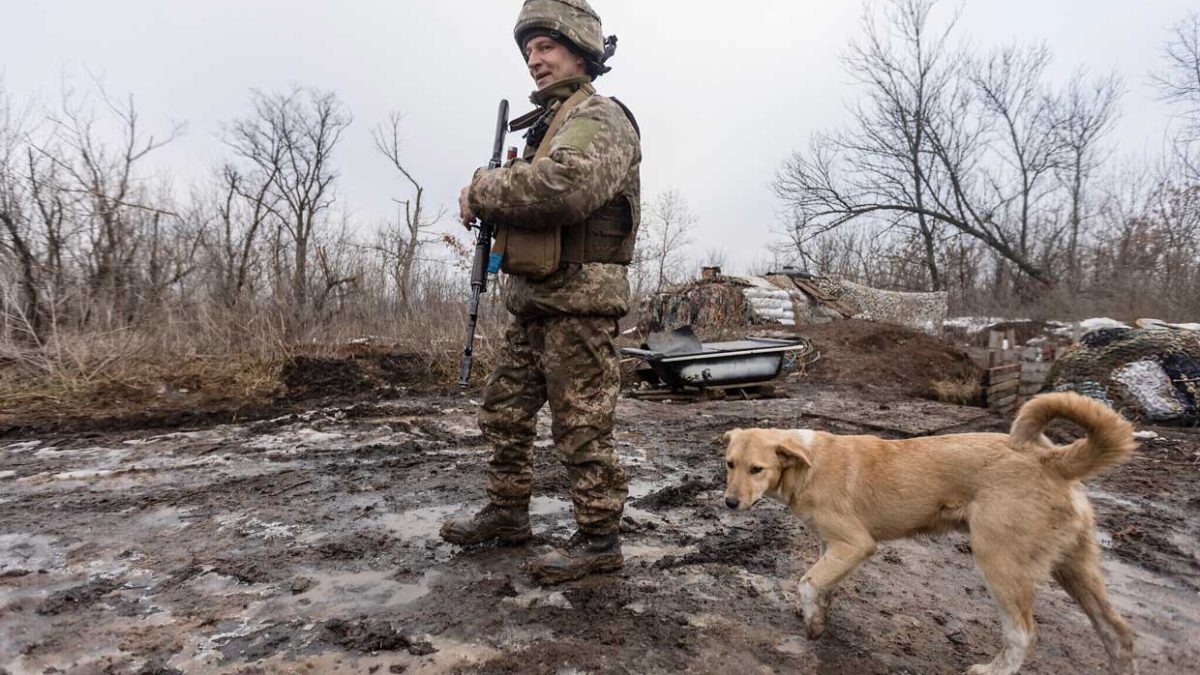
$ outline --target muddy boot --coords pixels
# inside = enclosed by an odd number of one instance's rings
[[[591,535],[578,530],[565,545],[533,561],[528,568],[529,573],[540,583],[549,585],[582,578],[588,574],[620,570],[624,561],[618,534]]]
[[[443,540],[456,545],[467,546],[492,541],[509,544],[514,544],[524,542],[532,538],[532,534],[527,506],[507,507],[489,504],[471,517],[451,520],[444,523],[440,533]]]

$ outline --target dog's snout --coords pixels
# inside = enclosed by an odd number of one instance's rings
[[[725,502],[726,506],[730,509],[737,509],[740,503],[738,498],[733,496],[725,496]]]

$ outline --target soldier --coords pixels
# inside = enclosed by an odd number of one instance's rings
[[[538,110],[513,122],[512,130],[527,129],[525,154],[505,168],[478,171],[459,199],[464,226],[478,217],[499,227],[495,252],[502,252],[507,273],[506,306],[512,316],[496,368],[485,385],[479,424],[494,451],[485,474],[489,505],[473,516],[444,523],[441,534],[446,541],[464,546],[488,542],[519,543],[532,538],[528,513],[532,482],[531,462],[537,412],[549,401],[554,442],[572,482],[571,493],[578,529],[566,545],[530,563],[528,570],[541,583],[557,583],[624,566],[618,531],[627,492],[626,476],[615,452],[613,430],[619,387],[619,361],[614,343],[620,318],[627,313],[630,293],[626,269],[632,258],[640,216],[640,142],[635,120],[621,102],[597,95],[591,81],[609,70],[604,61],[615,51],[616,37],[603,38],[599,17],[585,0],[526,0],[514,29],[515,38],[538,89],[531,97]]]

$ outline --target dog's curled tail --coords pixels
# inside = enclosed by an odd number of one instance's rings
[[[1097,475],[1111,467],[1128,461],[1138,445],[1133,437],[1133,425],[1103,403],[1078,394],[1065,392],[1040,395],[1026,403],[1020,410],[1010,432],[1010,443],[1014,448],[1033,450],[1039,454],[1043,465],[1050,471],[1067,480],[1081,480]],[[1043,432],[1050,422],[1058,418],[1064,418],[1077,424],[1086,431],[1086,437],[1065,446],[1048,446],[1041,440]]]

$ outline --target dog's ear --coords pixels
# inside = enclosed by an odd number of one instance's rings
[[[811,462],[809,456],[807,447],[798,439],[791,437],[785,437],[781,439],[776,447],[776,454],[785,466],[794,466],[801,464],[811,467]]]
[[[723,433],[721,437],[721,443],[727,447],[732,439],[734,433],[740,431],[740,429],[736,429],[729,430]]]

